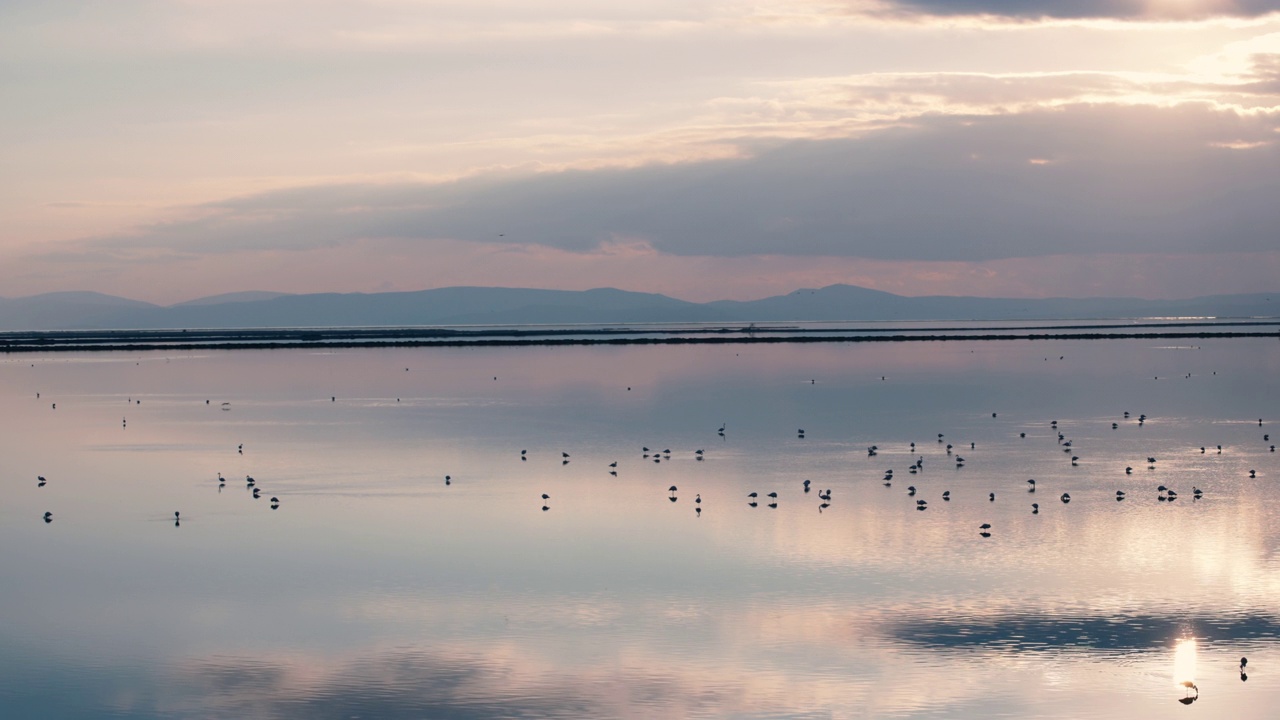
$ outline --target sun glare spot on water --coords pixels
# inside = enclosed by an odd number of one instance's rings
[[[1196,671],[1196,664],[1197,642],[1194,638],[1178,640],[1175,648],[1173,678],[1174,684],[1180,688],[1185,687],[1185,683],[1195,683]]]

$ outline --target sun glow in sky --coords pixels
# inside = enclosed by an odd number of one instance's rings
[[[61,290],[95,290],[163,303],[251,288],[292,292],[410,290],[460,284],[568,288],[612,286],[698,300],[756,297],[842,282],[907,294],[1171,297],[1274,290],[1280,264],[1280,24],[1280,0],[801,0],[618,3],[581,0],[488,3],[364,0],[13,2],[0,8],[0,297]]]

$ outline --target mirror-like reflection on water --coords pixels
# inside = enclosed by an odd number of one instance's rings
[[[1280,476],[1273,416],[1280,407],[1280,346],[1274,340],[1232,339],[1177,345],[1146,340],[957,342],[850,345],[400,349],[14,355],[1,360],[0,709],[5,717],[397,718],[618,717],[1166,718],[1172,713],[1268,718],[1280,695],[1280,533],[1272,485]]]

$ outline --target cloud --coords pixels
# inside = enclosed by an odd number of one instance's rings
[[[692,163],[481,177],[443,184],[353,184],[295,188],[230,199],[194,208],[190,217],[95,241],[96,248],[162,248],[178,252],[214,253],[254,249],[308,249],[376,238],[463,241],[541,246],[582,253],[622,239],[644,242],[664,254],[698,256],[841,256],[886,260],[985,261],[1010,258],[1109,253],[1208,253],[1269,251],[1274,248],[1273,227],[1280,226],[1277,112],[1238,113],[1194,105],[1166,108],[1112,105],[1074,105],[1062,109],[993,116],[929,116],[859,137],[745,147],[750,154],[741,158]]]
[[[1276,0],[886,0],[885,4],[890,10],[902,13],[936,16],[993,16],[1024,20],[1059,19],[1134,19],[1189,20],[1213,17],[1256,17],[1280,11],[1280,3]]]
[[[1252,93],[1271,96],[1280,94],[1280,54],[1260,54],[1252,57],[1252,67],[1248,77],[1249,81],[1244,86],[1245,90]]]

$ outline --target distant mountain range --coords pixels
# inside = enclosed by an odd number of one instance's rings
[[[1102,319],[1149,317],[1280,317],[1280,295],[1258,294],[1208,296],[1185,300],[1146,300],[1133,298],[1027,299],[965,297],[908,297],[847,285],[834,285],[751,301],[686,302],[661,295],[608,289],[580,291],[468,287],[455,287],[413,292],[292,295],[266,292],[233,293],[194,300],[166,307],[92,292],[64,292],[0,300],[0,330],[151,329],[223,329],[230,328],[570,324],[618,324],[696,322],[729,323],[811,321],[840,321]]]

